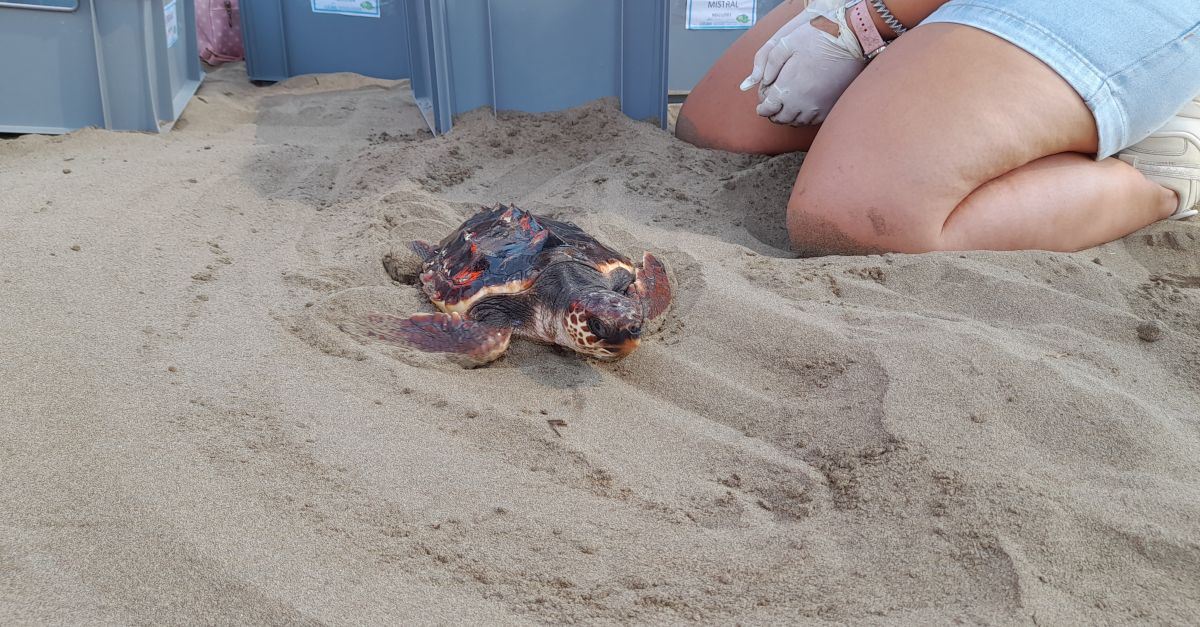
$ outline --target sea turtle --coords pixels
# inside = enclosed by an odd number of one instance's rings
[[[666,269],[653,254],[645,252],[640,268],[625,256],[604,245],[571,223],[534,215],[514,205],[499,205],[479,211],[436,245],[416,240],[409,246],[421,260],[417,274],[421,287],[440,313],[419,313],[406,318],[376,313],[369,316],[369,336],[429,352],[447,353],[471,366],[495,361],[506,349],[513,335],[546,344],[557,344],[592,357],[609,360],[623,358],[637,347],[645,323],[662,317],[672,299]],[[398,281],[395,266],[386,257],[384,265]]]

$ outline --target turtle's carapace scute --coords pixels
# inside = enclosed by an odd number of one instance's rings
[[[439,243],[435,254],[427,260],[421,278],[427,293],[437,306],[446,311],[467,312],[475,301],[488,295],[520,293],[528,289],[539,274],[549,265],[566,260],[587,263],[604,274],[618,267],[634,271],[631,260],[599,242],[572,224],[534,215],[514,205],[498,206],[478,212]]]

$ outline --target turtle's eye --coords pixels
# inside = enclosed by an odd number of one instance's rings
[[[588,318],[588,326],[592,333],[603,340],[609,339],[610,330],[606,324],[598,318],[593,316]]]

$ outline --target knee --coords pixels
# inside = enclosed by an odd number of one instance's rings
[[[674,132],[676,138],[693,145],[702,148],[713,148],[713,146],[703,138],[698,127],[690,115],[685,102],[676,119]]]
[[[941,228],[924,228],[902,209],[903,203],[892,200],[880,202],[879,195],[868,189],[837,188],[830,186],[803,188],[798,184],[791,197],[787,210],[787,226],[790,242],[794,251],[802,256],[879,254],[889,252],[912,253],[928,252],[941,249],[938,237]]]
[[[723,136],[719,129],[713,128],[711,124],[706,126],[697,121],[705,118],[703,115],[697,115],[693,109],[689,109],[688,101],[684,101],[676,120],[674,133],[676,138],[699,148],[735,152],[741,152],[741,147],[727,137]]]

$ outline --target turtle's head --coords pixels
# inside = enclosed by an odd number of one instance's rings
[[[633,351],[638,345],[644,319],[642,309],[631,299],[610,290],[596,289],[579,293],[572,298],[563,317],[563,329],[576,351],[603,359],[619,359]]]

